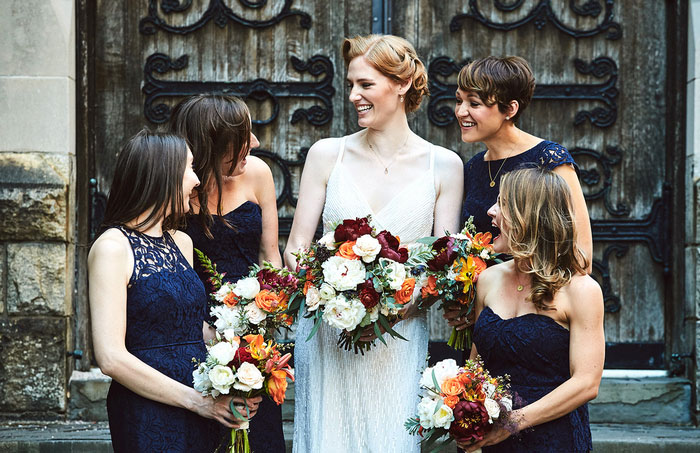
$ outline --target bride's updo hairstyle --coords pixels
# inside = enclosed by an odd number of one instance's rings
[[[404,104],[407,113],[416,111],[419,107],[423,97],[429,95],[427,72],[423,63],[418,57],[414,48],[407,40],[393,35],[374,35],[360,36],[345,39],[342,46],[342,53],[347,67],[352,59],[363,55],[371,65],[385,76],[399,83],[403,83],[407,80],[411,80],[411,85],[405,95]]]
[[[523,58],[516,56],[498,57],[491,56],[475,60],[462,68],[458,77],[458,85],[460,90],[467,92],[475,92],[488,107],[498,103],[500,113],[505,113],[509,107],[509,103],[513,100],[517,101],[519,105],[518,112],[509,119],[515,122],[530,103],[534,94],[535,80],[528,62]]]
[[[532,287],[529,299],[540,310],[551,309],[547,304],[552,301],[557,291],[569,283],[574,274],[586,274],[587,260],[583,252],[576,244],[576,229],[570,190],[564,179],[552,171],[543,167],[520,169],[504,174],[500,182],[499,205],[506,228],[501,233],[507,241],[510,254],[522,264],[519,270],[530,274],[532,279]]]

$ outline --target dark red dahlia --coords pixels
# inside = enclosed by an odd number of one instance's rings
[[[336,242],[354,241],[366,234],[371,234],[372,228],[369,224],[367,218],[357,218],[353,220],[349,219],[344,220],[342,224],[338,225],[335,230],[334,237]]]
[[[405,248],[400,248],[398,238],[392,235],[388,231],[384,230],[378,234],[376,238],[382,248],[378,256],[396,261],[400,263],[405,263],[408,258],[408,250]]]
[[[360,291],[359,294],[359,298],[361,302],[367,310],[369,310],[377,305],[379,301],[380,296],[378,292],[374,289],[374,285],[371,279],[367,279],[364,283],[359,286]]]

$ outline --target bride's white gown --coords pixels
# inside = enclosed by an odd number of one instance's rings
[[[410,341],[405,341],[385,336],[388,347],[377,341],[371,350],[362,355],[339,348],[337,342],[340,331],[323,323],[312,340],[306,341],[313,325],[311,319],[301,318],[298,326],[294,353],[296,376],[294,447],[294,453],[395,453],[420,452],[418,437],[409,435],[403,426],[406,419],[414,415],[418,401],[420,371],[426,364],[428,333],[425,315],[397,323],[395,330]],[[342,163],[345,141],[342,137],[338,158],[328,181],[323,216],[324,233],[343,219],[361,217],[371,214],[376,228],[388,230],[399,237],[404,244],[432,234],[436,193],[433,173],[434,151],[431,147],[429,168],[417,179],[411,182],[378,212],[374,213]]]

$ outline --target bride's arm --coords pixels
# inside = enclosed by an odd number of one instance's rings
[[[284,252],[284,261],[288,268],[292,270],[296,268],[296,258],[293,253],[308,246],[312,240],[322,212],[325,200],[327,181],[337,156],[338,139],[324,139],[314,144],[309,150],[301,177],[298,200],[291,230]]]
[[[464,186],[463,179],[463,165],[459,156],[452,151],[440,147],[436,152],[435,159],[436,191],[436,201],[434,215],[434,235],[439,236],[443,236],[445,232],[456,233],[461,229],[459,224]]]

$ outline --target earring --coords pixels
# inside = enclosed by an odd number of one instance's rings
[[[506,120],[510,120],[510,116],[506,116],[505,118]]]
[[[400,102],[404,102],[404,95],[400,95]]]

